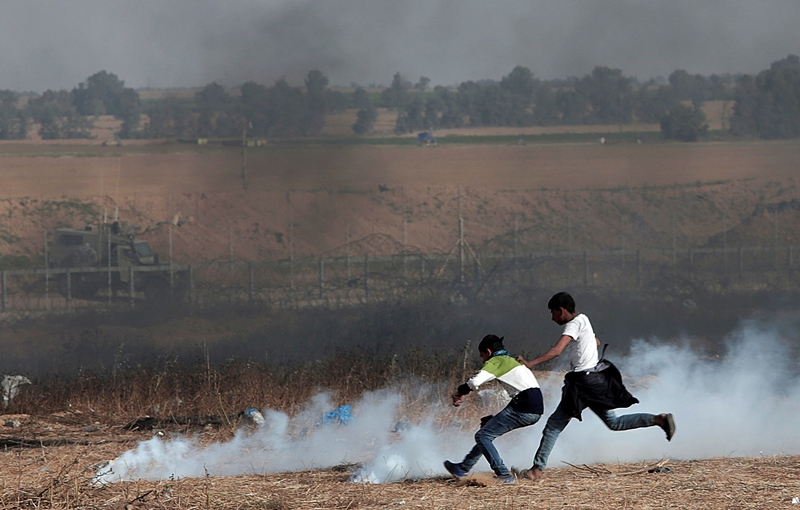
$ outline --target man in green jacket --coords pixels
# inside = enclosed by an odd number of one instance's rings
[[[515,429],[535,424],[544,412],[542,395],[538,382],[532,372],[522,364],[508,354],[503,345],[503,338],[495,335],[488,335],[483,338],[478,347],[479,354],[484,364],[480,371],[465,383],[459,386],[452,396],[453,405],[457,407],[463,403],[465,396],[486,382],[497,379],[506,386],[512,399],[506,407],[496,414],[482,421],[481,427],[475,435],[476,444],[460,463],[444,462],[445,469],[457,478],[464,477],[483,455],[502,484],[514,483],[515,479],[503,462],[493,443],[494,439]]]

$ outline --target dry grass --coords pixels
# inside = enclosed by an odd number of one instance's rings
[[[153,430],[130,430],[129,421],[149,410],[142,407],[146,401],[164,403],[174,395],[162,387],[183,388],[184,411],[198,418],[194,422],[174,419],[179,408],[161,408],[159,431],[167,438],[176,434],[194,436],[199,443],[226,442],[240,425],[241,418],[232,412],[215,421],[198,415],[240,409],[244,403],[264,400],[268,406],[291,412],[306,395],[289,396],[284,388],[337,386],[332,381],[351,380],[354,384],[339,385],[338,397],[354,400],[372,385],[387,385],[399,368],[416,373],[421,379],[393,383],[401,395],[420,395],[414,391],[426,377],[438,377],[446,383],[425,399],[440,400],[471,365],[444,358],[435,363],[411,356],[397,360],[363,359],[354,362],[352,353],[326,365],[295,366],[283,371],[253,364],[237,364],[219,368],[212,365],[112,372],[106,376],[85,374],[71,382],[61,379],[64,388],[60,394],[54,386],[31,385],[12,404],[11,409],[26,409],[31,413],[0,416],[0,422],[8,424],[0,433],[3,450],[0,454],[0,509],[23,508],[201,509],[222,508],[249,509],[380,508],[407,507],[432,509],[467,508],[759,508],[784,507],[800,494],[800,457],[723,458],[700,460],[654,459],[641,463],[615,463],[591,465],[554,465],[537,485],[524,479],[513,486],[498,486],[490,473],[480,472],[460,481],[441,477],[374,485],[354,483],[349,480],[358,465],[341,465],[333,468],[291,472],[112,483],[100,486],[92,483],[92,477],[104,462],[117,457],[153,435]],[[66,410],[54,412],[30,404],[48,399],[70,403]],[[465,435],[484,410],[477,407],[461,417]],[[404,403],[404,409],[430,409],[417,401]],[[657,465],[670,467],[671,472],[651,473],[647,470]],[[369,364],[376,370],[361,373],[358,366]],[[305,384],[292,383],[289,377],[301,378]],[[426,417],[408,414],[411,420],[422,420]]]
[[[323,470],[191,479],[125,482],[96,487],[90,480],[100,463],[134,446],[131,434],[119,435],[106,432],[107,439],[87,438],[89,444],[6,449],[0,455],[3,465],[0,475],[0,508],[51,508],[66,509],[89,508],[149,508],[182,509],[206,508],[265,509],[363,508],[404,507],[434,509],[465,508],[682,508],[695,509],[718,508],[787,508],[793,498],[800,496],[800,457],[725,458],[669,462],[672,473],[649,473],[642,470],[645,464],[612,464],[553,468],[546,471],[546,477],[537,484],[523,480],[514,486],[497,486],[489,473],[480,473],[464,481],[436,478],[377,485],[356,484],[349,481],[352,466],[342,466]]]

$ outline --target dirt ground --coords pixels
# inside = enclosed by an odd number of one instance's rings
[[[247,157],[248,190],[278,192],[324,190],[376,190],[381,183],[390,187],[430,185],[441,185],[520,190],[541,188],[576,189],[622,186],[658,186],[724,179],[769,179],[778,181],[795,176],[800,147],[796,142],[742,143],[605,145],[595,144],[537,144],[525,146],[477,145],[450,147],[328,147],[322,146],[266,147],[249,150]],[[233,148],[219,149],[177,146],[153,148],[155,153],[142,153],[141,148],[96,147],[95,152],[78,152],[64,147],[50,155],[37,156],[0,145],[0,177],[3,181],[2,198],[18,197],[109,196],[115,199],[136,194],[173,194],[234,191],[242,190],[240,150]]]
[[[800,456],[770,456],[754,458],[678,459],[653,459],[648,462],[553,466],[539,484],[523,480],[512,486],[498,486],[490,473],[479,472],[463,480],[436,478],[372,485],[349,482],[356,465],[345,465],[321,470],[173,480],[122,482],[99,486],[91,483],[99,466],[152,436],[150,431],[127,431],[123,427],[97,423],[88,412],[73,411],[37,418],[21,415],[1,415],[0,421],[6,424],[0,437],[2,443],[0,479],[0,508],[234,508],[305,509],[328,508],[386,508],[403,507],[433,509],[498,508],[679,508],[696,509],[719,508],[790,508],[800,495]],[[231,433],[208,426],[192,432],[202,441],[218,440]],[[16,429],[7,425],[17,421]],[[660,464],[663,469],[651,473]]]

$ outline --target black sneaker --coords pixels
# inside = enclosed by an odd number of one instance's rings
[[[452,475],[456,478],[462,478],[467,475],[461,468],[459,464],[456,464],[449,461],[445,460],[443,464],[446,470]]]
[[[665,422],[661,426],[662,430],[665,432],[667,440],[670,442],[676,431],[676,427],[674,419],[672,413],[668,413],[664,415],[663,421]]]

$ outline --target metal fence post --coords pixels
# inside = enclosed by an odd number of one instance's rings
[[[2,299],[0,300],[1,304],[2,313],[7,311],[7,277],[5,271],[0,271],[0,292],[2,295]]]
[[[254,271],[252,262],[248,262],[248,299],[249,303],[252,303],[254,299]]]
[[[194,266],[190,264],[188,267],[188,277],[189,281],[188,283],[189,301],[190,305],[193,305],[195,301],[195,293],[194,270]]]
[[[67,309],[71,311],[72,307],[72,291],[71,293],[72,278],[71,269],[67,267],[66,272],[66,280],[67,294],[66,298],[67,304]]]
[[[743,250],[741,246],[739,246],[738,251],[738,279],[740,283],[742,282],[743,278]]]
[[[675,217],[673,212],[672,217],[672,257],[673,265],[677,264],[677,251],[676,230]]]
[[[108,303],[110,304],[112,300],[113,292],[112,262],[112,251],[111,234],[110,230],[105,230],[107,223],[104,219],[104,225],[101,229],[101,238],[103,232],[105,232],[107,243],[106,250],[107,248],[108,270]],[[119,257],[119,252],[117,252],[117,257]],[[121,272],[120,275],[121,278]]]
[[[349,222],[348,225],[347,246],[346,261],[347,295],[348,300],[351,298],[351,287],[350,283],[352,278],[351,277],[351,268],[349,248]]]
[[[777,245],[773,245],[772,249],[774,256],[774,269],[777,274],[779,267],[779,251]]]
[[[370,291],[369,282],[369,256],[365,254],[364,259],[364,278],[365,294],[365,298],[368,299],[369,297],[369,289]]]
[[[130,304],[131,308],[135,307],[135,273],[134,266],[129,266],[129,286]]]
[[[723,249],[723,258],[724,258],[723,262],[723,266],[724,276],[727,277],[728,273],[728,249],[726,245]]]
[[[637,274],[636,281],[637,287],[641,287],[641,250],[637,248],[636,252],[637,266]]]
[[[228,225],[228,242],[229,260],[229,264],[230,272],[233,272],[234,259],[233,248],[233,241],[232,226]]]
[[[294,271],[294,262],[293,255],[290,251],[289,265],[290,279],[290,286],[291,290],[295,290]]]
[[[48,238],[48,234],[45,230],[44,237],[44,247],[45,269],[45,304],[46,310],[50,310],[49,295],[49,281],[50,277],[49,270],[49,265]]]
[[[408,276],[407,266],[408,250],[407,246],[408,236],[407,237],[408,230],[408,219],[406,218],[403,223],[404,229],[403,234],[404,232],[403,249],[403,270],[404,280],[407,284]]]
[[[173,241],[172,222],[169,225],[169,277],[170,291],[170,295],[174,295],[174,274],[173,251]]]
[[[319,263],[319,295],[321,299],[325,299],[324,280],[324,259],[320,256]]]
[[[529,253],[528,256],[528,269],[529,285],[532,289],[534,286],[534,272],[533,253]]]

